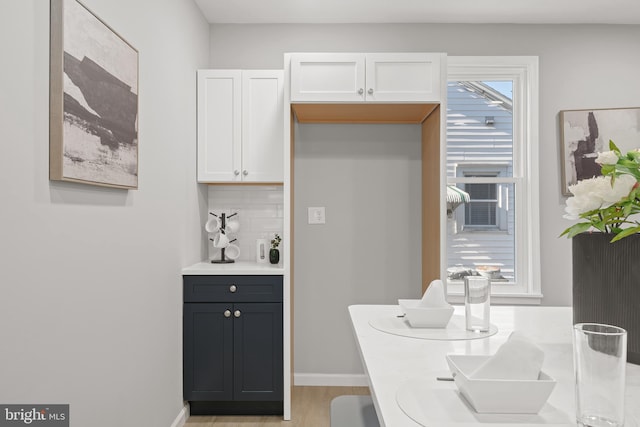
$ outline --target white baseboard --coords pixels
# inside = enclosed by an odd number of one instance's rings
[[[294,385],[303,386],[368,386],[366,375],[362,374],[324,374],[302,373],[294,373]]]
[[[170,427],[183,427],[185,424],[189,414],[189,409],[188,404],[185,404],[185,405],[180,411],[178,415],[173,422]]]

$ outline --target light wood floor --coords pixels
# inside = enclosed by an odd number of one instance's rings
[[[186,427],[330,427],[330,403],[334,397],[342,395],[369,395],[369,387],[330,387],[294,386],[292,394],[292,421],[283,421],[281,416],[191,416],[186,423]]]

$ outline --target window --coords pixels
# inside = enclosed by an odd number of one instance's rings
[[[446,261],[448,292],[455,299],[463,295],[462,283],[464,275],[479,274],[479,266],[491,266],[495,272],[491,290],[494,297],[505,302],[534,302],[540,299],[538,194],[537,117],[537,74],[538,64],[537,57],[448,57],[447,142],[446,159],[447,185],[468,194],[467,202],[451,207],[453,211],[446,218],[447,252]]]
[[[489,182],[477,182],[475,183],[468,183],[462,188],[470,195],[470,201],[465,204],[464,215],[464,230],[469,230],[475,228],[498,229],[499,225],[498,212],[499,214],[498,197],[498,184]],[[463,175],[468,178],[475,178],[498,177],[498,172],[467,172]]]
[[[469,229],[473,227],[480,227],[497,228],[497,184],[491,183],[468,183],[464,188],[466,192],[470,195],[470,202],[465,205],[465,229]],[[484,175],[467,175],[470,177],[481,177]]]

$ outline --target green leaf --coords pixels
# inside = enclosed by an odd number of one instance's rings
[[[604,164],[601,167],[601,171],[602,175],[608,175],[612,174],[615,170],[616,169],[616,165],[612,165]]]
[[[622,166],[632,168],[637,168],[638,164],[634,161],[623,158],[619,160],[617,164],[619,167]]]
[[[633,206],[633,204],[629,203],[625,205],[623,209],[623,215],[624,217],[628,217],[631,213]]]
[[[640,232],[640,226],[635,226],[637,227],[633,227],[625,229],[618,233],[611,241],[611,243],[622,239],[623,238],[637,233]]]
[[[618,156],[620,154],[620,150],[615,144],[612,140],[609,140],[609,148],[612,152],[613,151],[617,152]]]
[[[632,159],[638,161],[640,158],[640,152],[636,151],[629,151],[627,154],[627,158]]]
[[[625,166],[621,165],[617,165],[616,167],[616,171],[615,175],[617,175],[628,174],[634,176],[637,180],[640,179],[640,171],[637,164],[632,167]]]
[[[571,238],[578,234],[582,233],[589,230],[591,228],[591,224],[589,223],[580,223],[572,226],[566,229],[559,237],[567,234],[567,238]]]

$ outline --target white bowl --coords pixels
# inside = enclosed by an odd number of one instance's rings
[[[537,380],[503,380],[473,379],[468,377],[471,373],[491,356],[467,355],[447,355],[446,359],[456,384],[460,392],[478,413],[537,414],[544,405],[554,388],[557,381],[542,371]]]
[[[445,328],[447,325],[453,314],[454,308],[450,305],[443,307],[422,307],[418,304],[422,301],[418,299],[399,299],[398,303],[400,307],[405,314],[408,321],[411,326],[417,328]]]

